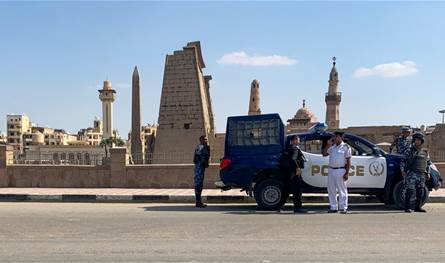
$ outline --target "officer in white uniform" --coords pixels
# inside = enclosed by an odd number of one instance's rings
[[[323,156],[329,156],[328,185],[328,191],[330,207],[328,212],[335,213],[339,210],[343,213],[347,213],[348,205],[348,198],[347,183],[349,171],[351,163],[351,148],[347,144],[343,142],[343,132],[335,132],[335,139],[329,141],[327,146],[323,150]],[[339,201],[337,205],[337,191],[339,195]]]

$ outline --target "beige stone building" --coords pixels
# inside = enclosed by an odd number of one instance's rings
[[[11,114],[6,116],[7,120],[7,144],[13,146],[13,153],[14,159],[18,159],[23,155],[25,146],[24,147],[23,134],[31,132],[31,124],[29,120],[29,117],[24,114]]]
[[[93,123],[93,127],[89,127],[84,129],[79,130],[77,134],[77,141],[79,141],[91,146],[99,146],[101,141],[102,141],[103,135],[103,128],[102,121],[96,118]],[[77,143],[79,142],[74,142]]]
[[[31,126],[31,132],[23,134],[25,148],[32,145],[69,145],[70,142],[77,140],[77,136],[68,133],[62,129],[56,129],[45,127]]]
[[[212,143],[215,131],[213,116],[213,112],[209,93],[211,77],[204,74],[203,70],[205,66],[202,54],[200,42],[190,42],[181,50],[174,51],[174,54],[166,56],[163,82],[159,114],[159,126],[157,130],[156,143],[153,156],[153,163],[190,163],[193,159],[193,153],[201,135],[206,135],[209,139],[210,145]]]
[[[5,134],[1,132],[0,133],[0,144],[6,144],[7,142],[7,138],[6,134]]]
[[[306,107],[306,103],[304,99],[303,102],[302,108],[298,109],[296,113],[293,118],[287,120],[288,124],[286,127],[286,131],[288,134],[291,133],[299,133],[307,131],[313,125],[318,122],[317,118],[313,112],[308,108]]]

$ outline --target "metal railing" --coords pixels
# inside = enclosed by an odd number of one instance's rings
[[[128,154],[128,161],[129,165],[157,164],[193,164],[193,160],[194,154],[193,152],[165,152],[161,153],[157,153],[135,154]]]
[[[445,151],[432,151],[428,154],[430,154],[430,158],[432,162],[445,162]]]
[[[105,157],[105,155],[99,154],[89,155],[89,158],[69,158],[69,155],[67,154],[67,158],[52,158],[52,155],[43,155],[39,158],[12,158],[6,161],[8,165],[66,165],[89,166],[98,166],[103,165],[108,162],[109,158]]]

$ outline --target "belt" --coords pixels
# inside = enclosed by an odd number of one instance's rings
[[[328,168],[335,169],[347,169],[344,167],[330,167]]]

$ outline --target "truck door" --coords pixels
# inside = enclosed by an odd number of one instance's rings
[[[345,140],[351,147],[352,152],[351,165],[348,182],[348,188],[384,188],[387,174],[386,158],[379,156],[374,156],[371,148],[364,144],[358,141],[351,141]],[[307,161],[302,172],[302,178],[304,182],[311,186],[321,188],[326,188],[329,165],[328,166],[329,157],[323,157],[321,154],[321,148],[314,147],[314,145],[321,145],[321,142],[305,142],[306,146],[311,145],[312,147],[303,147],[304,152]]]

